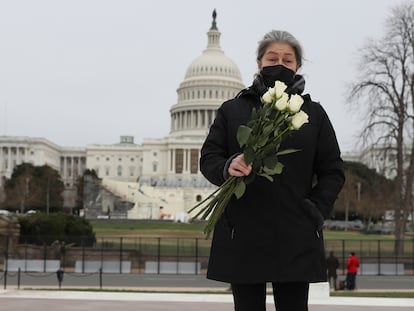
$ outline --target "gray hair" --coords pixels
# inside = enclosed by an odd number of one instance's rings
[[[285,43],[290,45],[294,49],[297,63],[300,68],[303,60],[303,50],[301,45],[297,39],[293,35],[286,31],[272,30],[264,35],[262,40],[258,42],[257,55],[257,61],[261,60],[266,50],[271,43]]]

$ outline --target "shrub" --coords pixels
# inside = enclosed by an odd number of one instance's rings
[[[27,243],[39,245],[45,244],[49,245],[57,240],[68,244],[72,243],[76,245],[91,246],[96,242],[95,234],[89,221],[83,218],[69,214],[59,213],[49,214],[37,213],[32,215],[19,217],[20,227],[20,243]]]

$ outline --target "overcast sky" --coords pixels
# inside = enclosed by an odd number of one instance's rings
[[[384,32],[384,23],[392,7],[402,2],[398,0],[317,0],[274,1],[213,0],[207,1],[180,0],[0,0],[0,135],[43,137],[63,147],[118,143],[120,135],[133,135],[137,144],[148,138],[160,138],[168,136],[170,128],[169,108],[177,102],[176,90],[183,79],[189,65],[207,46],[207,32],[211,25],[213,8],[217,10],[217,25],[221,34],[221,48],[239,66],[244,84],[249,86],[257,69],[255,58],[257,43],[270,29],[288,30],[298,38],[304,47],[306,61],[301,70],[307,81],[306,90],[325,107],[335,127],[342,151],[355,151],[359,126],[358,117],[350,112],[346,104],[347,84],[354,80],[358,71],[358,51],[369,38],[379,39]]]

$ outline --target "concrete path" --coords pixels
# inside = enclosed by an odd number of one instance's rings
[[[162,293],[139,293],[76,291],[64,290],[54,291],[32,290],[13,290],[0,290],[0,311],[52,311],[56,310],[61,311],[111,311],[115,310],[128,311],[176,311],[233,311],[232,294]],[[414,311],[414,299],[382,298],[360,298],[338,297],[329,297],[327,298],[310,298],[310,311],[349,311],[351,307],[353,311]],[[268,310],[273,310],[272,297],[268,296]]]

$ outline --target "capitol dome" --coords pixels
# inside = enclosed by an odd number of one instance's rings
[[[216,24],[216,13],[214,9],[213,15],[213,19],[211,27],[207,33],[208,40],[207,47],[200,56],[193,60],[187,69],[184,79],[177,90],[178,99],[176,104],[170,108],[171,118],[171,136],[192,136],[205,137],[210,125],[214,120],[217,108],[226,100],[234,97],[244,86],[238,66],[228,57],[224,53],[220,46],[220,33]]]

